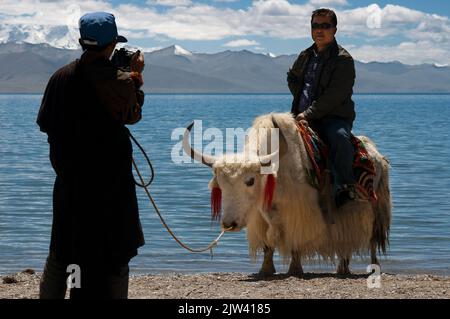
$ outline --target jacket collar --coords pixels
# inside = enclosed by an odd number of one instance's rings
[[[110,60],[106,59],[104,55],[100,52],[88,51],[84,51],[82,55],[81,54],[80,62],[84,64],[89,64],[93,63],[98,64],[102,64],[106,65],[111,63]]]
[[[330,43],[326,49],[318,54],[321,55],[323,59],[327,60],[328,59],[333,55],[337,55],[338,51],[339,53],[338,45],[336,39],[334,39],[334,41]],[[315,53],[312,51],[316,51],[317,53],[317,49],[315,44],[314,44],[304,51],[309,55]]]

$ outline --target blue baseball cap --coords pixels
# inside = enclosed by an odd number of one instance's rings
[[[107,46],[115,40],[118,42],[127,42],[126,38],[118,34],[114,15],[106,12],[94,12],[92,13],[88,13],[82,16],[79,21],[79,27],[81,39],[80,38],[81,42],[87,45],[94,45],[102,47]]]

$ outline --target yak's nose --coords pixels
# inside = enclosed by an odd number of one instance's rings
[[[230,223],[224,222],[222,224],[223,229],[229,229],[231,230],[237,227],[238,226],[236,222],[234,221]]]

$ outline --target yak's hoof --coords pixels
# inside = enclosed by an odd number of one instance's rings
[[[351,273],[349,269],[350,268],[338,268],[337,271],[337,275],[340,276],[347,276],[351,275]]]
[[[287,273],[288,276],[301,277],[305,276],[304,275],[304,273],[302,269],[297,269],[293,270],[289,269]]]
[[[276,272],[275,268],[271,268],[269,269],[262,269],[258,272],[257,277],[260,278],[265,278],[273,276]]]

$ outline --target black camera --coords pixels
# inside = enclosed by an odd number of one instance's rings
[[[131,66],[130,66],[132,58],[136,53],[140,55],[140,51],[134,52],[124,49],[126,48],[121,48],[120,50],[116,49],[111,59],[112,64],[116,66],[118,68],[122,70],[127,72],[131,72]]]

